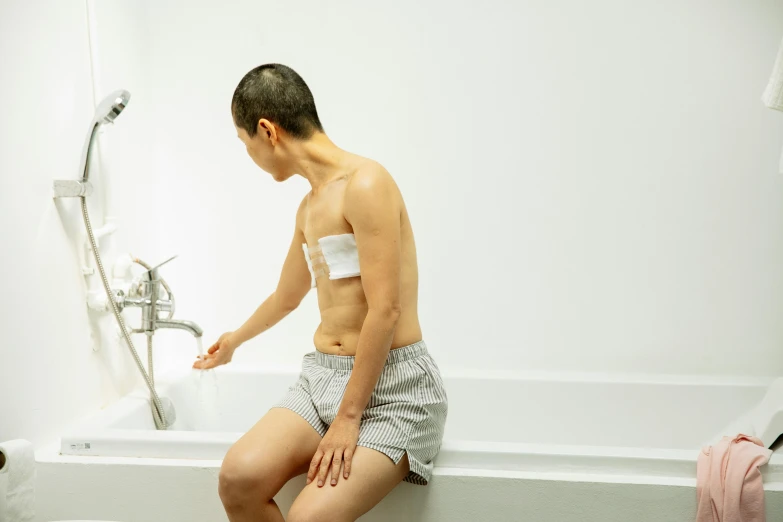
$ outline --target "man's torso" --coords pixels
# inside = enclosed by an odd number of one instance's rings
[[[341,279],[329,279],[328,271],[317,275],[316,282],[321,321],[314,337],[315,348],[322,352],[335,355],[355,355],[360,333],[368,308],[360,276]],[[305,203],[303,220],[300,225],[309,248],[317,248],[319,239],[328,236],[354,233],[344,216],[345,191],[355,172],[370,164],[370,160],[357,157],[356,164],[347,169],[345,175],[330,182],[319,190],[318,194],[309,194]],[[392,349],[409,345],[422,339],[417,309],[418,291],[418,275],[415,243],[409,217],[400,193],[397,189],[395,196],[399,198],[400,216],[400,300],[401,311],[392,343]]]

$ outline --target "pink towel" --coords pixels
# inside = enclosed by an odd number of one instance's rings
[[[696,522],[765,522],[764,492],[761,473],[759,467],[767,463],[773,451],[765,448],[761,440],[755,437],[740,434],[733,438],[724,437],[715,446],[703,448],[698,457],[697,464],[697,502],[698,508]]]

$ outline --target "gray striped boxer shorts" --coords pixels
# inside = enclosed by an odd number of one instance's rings
[[[434,459],[441,446],[447,411],[447,396],[439,369],[427,351],[426,345],[422,341],[417,343],[390,351],[387,361],[367,407],[362,415],[358,445],[376,450],[388,456],[397,464],[407,452],[411,471],[404,481],[426,486],[431,477]],[[336,416],[354,364],[355,357],[329,355],[318,351],[305,355],[299,379],[275,407],[287,408],[297,413],[307,420],[320,435],[324,436]]]

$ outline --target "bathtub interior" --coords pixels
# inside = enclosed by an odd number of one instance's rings
[[[590,376],[528,375],[489,377],[447,374],[444,379],[449,397],[449,412],[444,439],[449,440],[624,448],[653,448],[694,451],[713,440],[727,424],[753,407],[763,397],[768,383],[762,380],[722,382],[716,379],[654,378],[627,378]],[[224,367],[212,372],[177,372],[164,378],[159,390],[175,404],[177,416],[171,431],[239,434],[248,430],[277,401],[296,378],[296,372]],[[105,430],[155,430],[146,396],[141,390],[80,424],[84,430],[90,427]]]

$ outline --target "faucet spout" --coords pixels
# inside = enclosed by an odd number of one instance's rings
[[[195,337],[200,337],[204,334],[202,328],[194,322],[187,320],[167,320],[159,319],[155,322],[156,328],[160,328],[181,329],[190,332]]]

